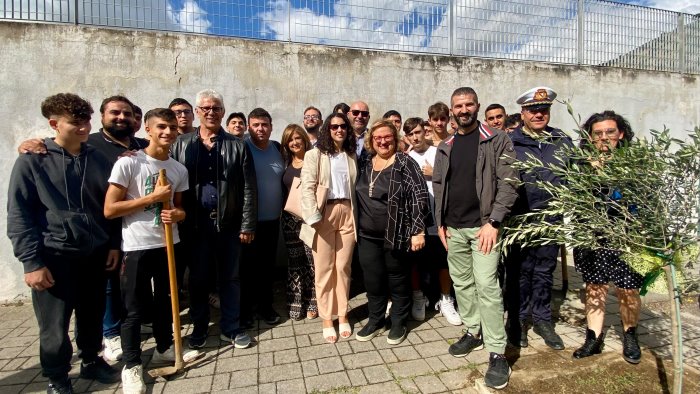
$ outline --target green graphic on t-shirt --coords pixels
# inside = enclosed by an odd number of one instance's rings
[[[162,224],[161,217],[162,203],[158,202],[147,206],[143,209],[147,212],[151,212],[154,214],[153,227],[158,227]],[[158,181],[159,174],[155,173],[147,177],[145,181],[145,195],[149,195],[153,192]]]

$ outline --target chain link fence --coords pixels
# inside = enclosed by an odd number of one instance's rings
[[[423,0],[407,1],[385,0],[233,0],[0,0],[0,19],[40,22],[53,22],[140,29],[188,32],[214,35],[419,53],[603,66],[700,74],[700,16],[598,0]]]

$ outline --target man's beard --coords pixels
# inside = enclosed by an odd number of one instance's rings
[[[132,135],[134,132],[133,128],[129,127],[120,127],[113,124],[112,125],[104,127],[104,130],[117,139],[124,139]]]
[[[477,117],[476,113],[469,113],[468,118],[464,123],[461,121],[461,117],[459,116],[455,116],[454,119],[460,129],[465,129],[470,127],[476,122],[477,118]]]
[[[317,125],[317,126],[309,128],[304,127],[307,133],[312,133],[317,134],[319,131],[321,125]]]

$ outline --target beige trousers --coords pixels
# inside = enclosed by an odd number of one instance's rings
[[[319,316],[324,320],[331,320],[334,316],[346,316],[348,309],[348,303],[351,274],[352,257],[355,243],[355,238],[351,205],[349,200],[337,201],[329,200],[324,210],[322,218],[317,227],[312,247],[315,269],[315,282],[316,294]]]

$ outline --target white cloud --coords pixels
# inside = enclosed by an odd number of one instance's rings
[[[653,0],[642,3],[640,2],[633,2],[635,3],[668,10],[692,14],[696,14],[700,13],[700,3],[696,0]]]
[[[79,23],[124,27],[170,30],[207,33],[212,24],[207,18],[207,13],[195,0],[185,0],[180,7],[173,7],[173,2],[168,0],[145,0],[137,3],[127,0],[115,0],[109,5],[102,1],[97,0],[79,2],[78,15]],[[5,2],[0,3],[0,17],[18,19],[61,22],[69,22],[74,20],[75,11],[74,6],[76,2],[69,0],[13,0],[10,5]]]

